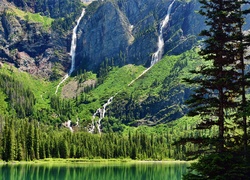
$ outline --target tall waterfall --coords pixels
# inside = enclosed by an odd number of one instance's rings
[[[160,24],[160,35],[158,37],[158,48],[156,52],[152,55],[151,65],[149,66],[152,66],[160,60],[161,60],[163,54],[164,48],[163,30],[165,28],[169,21],[170,17],[171,10],[174,3],[176,1],[174,0],[173,1],[169,6],[168,9],[167,14]]]
[[[163,20],[161,21],[160,26],[160,35],[158,37],[158,48],[156,52],[152,55],[151,63],[150,67],[145,70],[135,79],[131,81],[128,85],[129,86],[130,86],[138,79],[142,76],[148,71],[150,70],[152,66],[158,62],[160,60],[161,60],[163,53],[164,47],[163,30],[165,28],[169,21],[170,17],[171,10],[173,5],[175,1],[176,0],[172,0],[174,1],[169,5],[168,9],[167,14]]]
[[[56,95],[60,86],[72,73],[75,69],[75,54],[77,39],[77,29],[80,22],[85,13],[85,9],[83,9],[80,17],[78,18],[77,23],[75,27],[73,29],[71,44],[70,57],[71,55],[71,67],[68,73],[69,74],[66,74],[57,86],[56,89],[55,93]]]
[[[77,40],[77,29],[80,22],[85,13],[85,9],[83,9],[81,15],[77,21],[77,23],[73,30],[72,37],[71,46],[70,55],[72,60],[71,65],[71,66],[70,70],[68,74],[71,75],[71,74],[75,69],[75,55]]]
[[[142,76],[155,64],[162,58],[164,47],[163,30],[169,22],[171,10],[175,0],[173,0],[173,2],[169,5],[168,9],[167,14],[160,24],[160,34],[158,38],[158,47],[157,51],[153,54],[150,67],[145,70],[136,78],[129,83],[128,86],[130,86],[138,79]],[[112,96],[112,97],[108,99],[108,101],[104,104],[102,108],[97,109],[95,113],[93,114],[92,118],[92,122],[88,130],[90,133],[94,133],[95,128],[97,128],[98,133],[101,133],[101,120],[105,117],[106,109],[107,106],[112,103],[114,96]],[[99,115],[99,117],[97,121],[95,120],[98,113]],[[117,94],[116,92],[115,96]]]

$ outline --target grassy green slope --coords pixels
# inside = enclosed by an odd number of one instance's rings
[[[24,87],[29,89],[34,93],[36,100],[35,109],[39,111],[39,109],[45,108],[49,108],[49,105],[48,105],[50,102],[49,97],[53,94],[54,88],[57,82],[48,82],[41,79],[36,78],[25,72],[22,72],[17,69],[14,67],[4,64],[2,68],[0,68],[0,74],[7,75],[12,77],[17,81],[22,83]],[[3,100],[6,95],[4,93],[2,97],[1,95],[0,101]],[[2,107],[4,103],[1,103],[1,105]],[[5,101],[4,101],[5,103],[7,102]]]
[[[132,91],[135,91],[135,89],[140,89],[140,91],[136,91],[143,96],[143,95],[151,93],[157,96],[162,89],[163,88],[170,88],[177,84],[182,83],[183,85],[183,80],[181,80],[185,77],[191,76],[190,72],[188,71],[200,64],[197,60],[199,60],[200,59],[197,53],[197,49],[194,49],[177,56],[167,56],[163,57],[163,59],[151,68],[144,76],[134,83],[133,88],[132,86]]]
[[[132,85],[128,86],[129,83],[140,75],[146,68],[142,66],[127,65],[121,68],[115,67],[112,68],[104,79],[103,83],[90,90],[90,91],[81,93],[77,98],[61,100],[57,108],[55,109],[51,108],[51,97],[56,97],[60,99],[60,95],[61,91],[55,96],[55,89],[60,80],[51,82],[38,79],[26,73],[21,72],[13,67],[5,65],[0,69],[0,73],[6,74],[13,77],[18,81],[23,83],[25,87],[30,89],[34,94],[36,101],[34,108],[36,113],[40,113],[45,109],[48,116],[42,121],[55,122],[59,122],[68,119],[75,121],[78,117],[82,123],[84,121],[91,122],[92,114],[106,102],[111,96],[115,96],[112,104],[107,109],[106,121],[112,126],[113,124],[111,119],[115,119],[117,125],[122,127],[122,124],[130,124],[135,121],[140,120],[154,118],[155,124],[162,123],[171,120],[172,110],[182,111],[182,104],[179,100],[179,92],[183,91],[184,84],[181,78],[191,76],[188,72],[191,69],[200,65],[199,57],[197,54],[197,49],[193,49],[178,56],[166,56],[159,62],[155,65],[145,74],[135,81]],[[6,99],[4,94],[0,88],[0,93],[2,93],[0,100],[1,104],[0,111],[6,111]],[[62,86],[63,86],[72,81],[76,81],[83,75],[77,75],[79,76],[69,78]],[[95,78],[94,73],[89,78]],[[155,107],[159,109],[154,110]],[[141,115],[134,115],[139,113]],[[184,99],[180,98],[181,101]]]
[[[26,20],[30,22],[40,23],[42,24],[44,28],[48,28],[52,26],[51,25],[54,20],[55,19],[49,18],[51,17],[42,16],[38,13],[32,13],[23,11],[17,8],[13,7],[11,10],[13,11],[13,13],[24,20]]]
[[[132,95],[134,102],[140,103],[146,100],[150,96],[161,99],[163,92],[169,91],[175,87],[185,83],[183,83],[182,78],[191,75],[187,72],[192,68],[199,65],[197,60],[199,57],[197,53],[197,49],[193,49],[181,55],[177,56],[166,56],[159,62],[155,65],[146,73],[138,79],[130,86],[127,86],[130,82],[138,77],[146,68],[140,66],[128,65],[121,68],[116,67],[111,70],[105,79],[103,83],[98,86],[94,89],[87,93],[88,101],[89,103],[80,105],[79,117],[82,117],[86,120],[90,120],[93,113],[105,103],[111,96],[115,96],[114,100],[114,104],[121,102],[125,99],[129,99]],[[115,109],[110,108],[111,111]]]
[[[111,106],[111,116],[113,116],[120,121],[124,122],[128,122],[136,125],[138,121],[146,123],[151,123],[155,124],[162,123],[173,120],[182,116],[185,114],[186,108],[184,105],[184,102],[190,92],[190,88],[183,82],[183,77],[191,77],[189,70],[201,65],[201,60],[197,53],[198,49],[194,49],[177,56],[166,56],[159,62],[155,65],[145,74],[136,81],[131,86],[120,92],[114,100],[114,102]],[[114,113],[120,113],[119,117]],[[122,109],[123,109],[123,112],[118,112]],[[105,87],[105,84],[101,85]]]
[[[115,67],[111,70],[107,76],[102,84],[98,86],[87,94],[88,100],[89,104],[82,104],[78,107],[83,110],[79,111],[78,117],[83,117],[84,120],[91,120],[92,114],[99,108],[104,104],[105,104],[108,99],[113,96],[116,96],[116,94],[121,92],[128,88],[128,84],[142,72],[146,69],[142,66],[138,66],[128,65],[121,68]]]

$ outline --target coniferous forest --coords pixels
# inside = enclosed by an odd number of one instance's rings
[[[185,144],[174,144],[181,134],[186,137],[197,137],[203,133],[193,130],[196,124],[196,117],[188,124],[185,117],[177,122],[173,122],[166,124],[160,124],[154,127],[141,126],[137,127],[131,127],[127,125],[117,124],[117,120],[107,119],[103,119],[102,130],[102,134],[96,133],[92,134],[87,131],[88,121],[80,123],[78,127],[74,121],[73,132],[63,125],[68,119],[73,117],[71,115],[77,111],[75,103],[80,104],[82,97],[78,99],[72,100],[63,99],[53,94],[46,99],[50,101],[49,108],[39,103],[33,90],[23,81],[14,75],[16,73],[14,67],[8,67],[7,70],[3,67],[0,75],[1,97],[1,106],[0,127],[1,137],[0,141],[1,145],[0,154],[1,159],[5,161],[26,161],[37,160],[47,158],[85,158],[87,159],[100,158],[108,159],[113,158],[147,160],[166,160],[170,159],[187,160],[186,152],[195,152],[199,147],[191,143]],[[216,130],[208,130],[207,134],[213,134]],[[25,74],[23,79],[31,80]],[[19,71],[18,76],[20,77]]]
[[[28,160],[26,161],[48,158],[87,158],[85,159],[102,158],[106,159],[115,158],[123,158],[146,160],[160,160],[178,157],[182,159],[183,157],[182,149],[178,150],[171,147],[171,134],[160,134],[158,135],[139,132],[132,133],[130,132],[126,135],[115,133],[108,133],[100,135],[94,135],[87,132],[77,132],[73,133],[68,130],[52,130],[47,127],[42,127],[38,122],[29,122],[26,120],[21,120],[17,121],[13,120],[5,120],[5,125],[3,130],[2,128],[2,159],[8,161],[19,160],[17,161]]]

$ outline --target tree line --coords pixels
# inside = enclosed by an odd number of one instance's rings
[[[29,161],[47,158],[88,158],[86,159],[99,158],[107,159],[114,158],[126,158],[144,160],[159,160],[174,159],[187,160],[186,153],[197,151],[199,147],[195,144],[189,143],[181,145],[179,144],[173,145],[180,135],[180,133],[188,137],[196,137],[201,136],[200,132],[191,131],[192,127],[187,124],[184,126],[179,125],[177,129],[173,128],[176,126],[172,125],[155,128],[155,132],[150,132],[150,128],[140,128],[136,130],[132,130],[122,133],[111,133],[94,134],[88,133],[84,127],[75,127],[72,133],[68,128],[60,126],[56,127],[50,126],[34,120],[30,121],[27,119],[19,119],[12,117],[5,118],[1,116],[0,133],[0,159],[7,161]],[[214,134],[215,132],[210,131],[210,134]]]

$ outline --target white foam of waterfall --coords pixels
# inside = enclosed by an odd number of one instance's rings
[[[73,132],[73,129],[71,125],[71,120],[69,120],[61,124],[67,128],[69,128],[70,131]]]
[[[73,132],[73,130],[71,126],[71,120],[68,120],[67,125],[67,127],[71,130],[69,131]]]
[[[135,79],[131,81],[128,85],[129,86],[130,86],[138,79],[142,76],[148,71],[150,70],[152,66],[158,62],[162,57],[163,53],[164,45],[163,32],[163,28],[168,24],[170,17],[171,10],[173,5],[175,1],[176,0],[172,0],[174,1],[169,5],[168,9],[167,14],[163,20],[161,21],[160,26],[160,33],[158,37],[158,48],[156,52],[152,55],[151,63],[150,67],[145,70]]]
[[[68,73],[69,74],[66,74],[57,86],[56,89],[55,93],[56,95],[60,86],[72,73],[75,69],[75,55],[77,40],[77,29],[80,22],[85,13],[85,9],[83,9],[80,17],[78,18],[77,23],[75,27],[73,29],[71,44],[70,57],[71,55],[71,67]]]
[[[152,66],[151,66],[145,70],[136,78],[129,83],[128,86],[132,85],[133,83],[146,73]]]
[[[165,28],[169,21],[170,17],[171,10],[173,5],[175,1],[176,0],[172,0],[174,1],[169,5],[168,9],[167,14],[163,20],[161,21],[160,26],[160,30],[159,34],[160,33],[158,37],[158,44],[157,42],[158,47],[157,51],[152,55],[151,65],[149,66],[152,66],[159,61],[162,57],[164,49],[164,44],[163,33],[163,29]]]
[[[71,75],[71,74],[75,69],[75,55],[77,40],[77,29],[81,20],[85,13],[85,9],[83,9],[81,15],[77,21],[77,23],[73,30],[72,37],[71,46],[70,55],[72,60],[71,65],[70,72],[69,70],[69,75]]]
[[[107,106],[112,103],[114,97],[112,97],[114,96],[110,97],[106,103],[104,104],[102,108],[97,109],[95,113],[93,114],[92,118],[92,122],[90,127],[89,130],[90,133],[94,133],[95,128],[97,128],[98,133],[100,134],[101,132],[101,120],[105,117],[106,109]],[[97,121],[95,119],[98,114],[99,114],[99,117]]]

